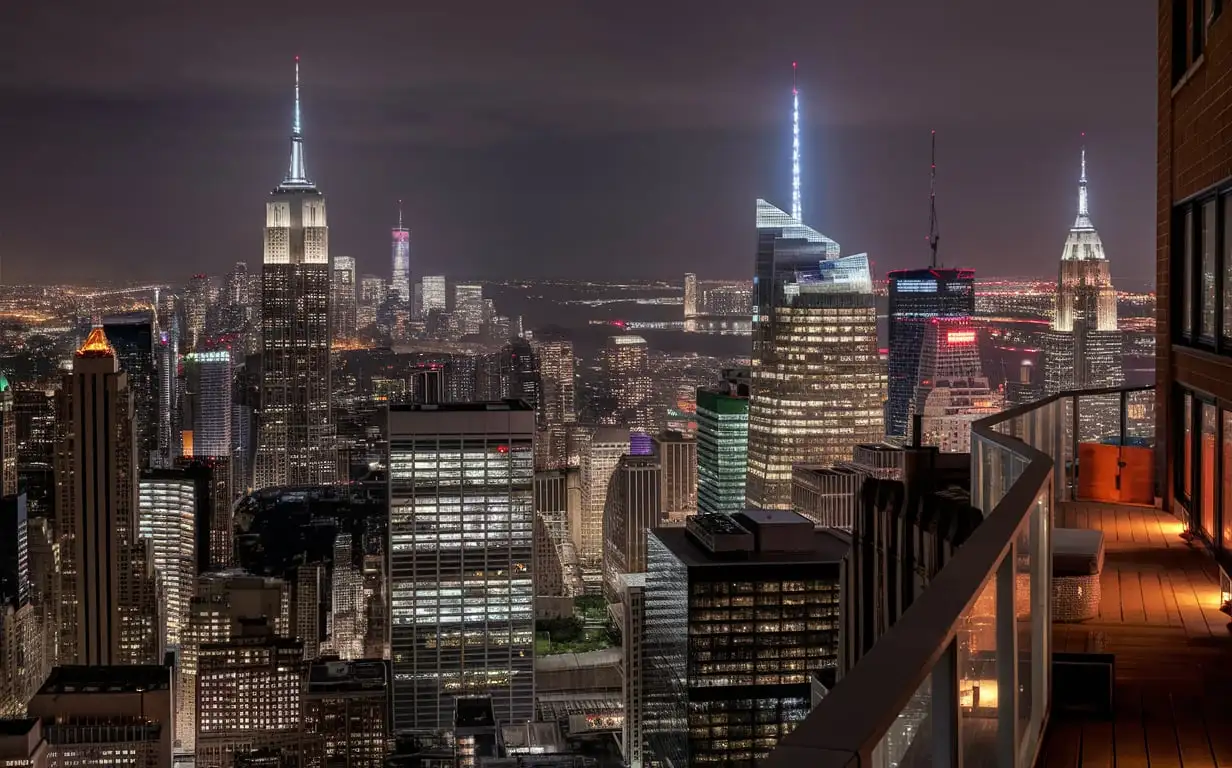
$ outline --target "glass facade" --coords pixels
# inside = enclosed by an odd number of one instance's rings
[[[812,561],[808,552],[790,562],[696,561],[697,550],[684,550],[679,542],[665,543],[658,531],[649,536],[644,645],[647,660],[644,731],[650,756],[664,765],[755,765],[808,714],[811,704],[811,673],[836,665],[838,656],[840,587],[837,563]],[[678,530],[662,534],[679,539],[685,533]]]
[[[533,410],[493,411],[458,409],[391,412],[390,515],[392,698],[393,727],[396,731],[453,728],[455,696],[491,695],[495,715],[500,722],[519,722],[534,719],[534,602],[532,576],[533,528]]]
[[[892,436],[907,436],[909,427],[909,420],[919,381],[919,369],[928,324],[935,318],[970,318],[974,313],[974,270],[958,269],[895,270],[889,274],[888,398],[886,434]]]
[[[162,586],[162,619],[164,627],[164,644],[168,647],[179,646],[180,636],[187,623],[189,604],[193,596],[197,572],[196,545],[196,484],[191,478],[163,478],[142,478],[139,483],[138,522],[140,535],[149,541],[155,570],[159,575]]]
[[[697,392],[697,506],[700,513],[718,512],[731,513],[744,509],[748,447],[748,398],[700,388]]]
[[[792,465],[799,463],[832,464],[849,459],[856,444],[878,442],[884,437],[885,386],[877,340],[876,309],[867,254],[838,258],[838,245],[761,200],[758,204],[758,246],[754,287],[753,342],[746,497],[749,507],[791,509]]]

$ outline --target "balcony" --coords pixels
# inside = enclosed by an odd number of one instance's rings
[[[763,764],[770,767],[899,768],[922,766],[1232,765],[1232,639],[1221,606],[1220,580],[1213,561],[1200,546],[1183,540],[1181,521],[1148,505],[1155,497],[1154,389],[1143,388],[1066,393],[976,421],[971,431],[972,504],[991,512],[900,618]],[[1054,623],[1053,544],[1059,528],[1097,529],[1104,534],[1104,553],[1096,615],[1080,623]],[[1054,706],[1053,654],[1113,654],[1115,661],[1112,715],[1078,715]]]

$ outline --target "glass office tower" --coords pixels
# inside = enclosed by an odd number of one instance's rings
[[[755,297],[749,414],[749,456],[746,497],[751,507],[791,509],[792,465],[799,463],[832,464],[849,459],[856,444],[880,441],[883,437],[885,388],[877,340],[875,297],[866,253],[838,258],[838,244],[766,202],[757,201],[758,244],[754,288]]]
[[[897,270],[889,273],[888,387],[889,397],[887,412],[886,435],[900,437],[907,435],[918,383],[921,355],[930,321],[937,318],[969,319],[974,313],[974,271],[967,269],[939,268],[931,269]]]
[[[389,414],[390,457],[390,555],[392,686],[392,728],[398,732],[453,729],[456,696],[490,696],[496,718],[505,724],[534,720],[533,469],[534,411],[519,400],[497,402],[393,407]]]

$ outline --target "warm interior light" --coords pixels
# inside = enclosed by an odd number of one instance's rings
[[[976,338],[975,331],[949,331],[946,338],[948,344],[970,344],[975,342]]]

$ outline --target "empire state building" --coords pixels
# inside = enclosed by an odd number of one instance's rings
[[[306,174],[303,144],[299,90],[299,65],[297,56],[294,113],[289,167],[285,179],[272,191],[266,205],[261,307],[262,351],[260,428],[255,470],[255,487],[332,483],[337,479],[335,436],[331,415],[330,326],[330,265],[325,198]]]
[[[1084,148],[1082,155],[1077,216],[1065,242],[1060,263],[1055,312],[1051,328],[1045,334],[1045,389],[1050,394],[1067,390],[1120,387],[1124,381],[1122,354],[1123,345],[1122,334],[1118,327],[1117,300],[1102,242],[1089,215],[1088,188]],[[1118,433],[1119,421],[1115,404],[1109,404],[1108,413],[1101,413],[1097,403],[1091,403],[1079,417],[1083,440],[1094,440]]]

